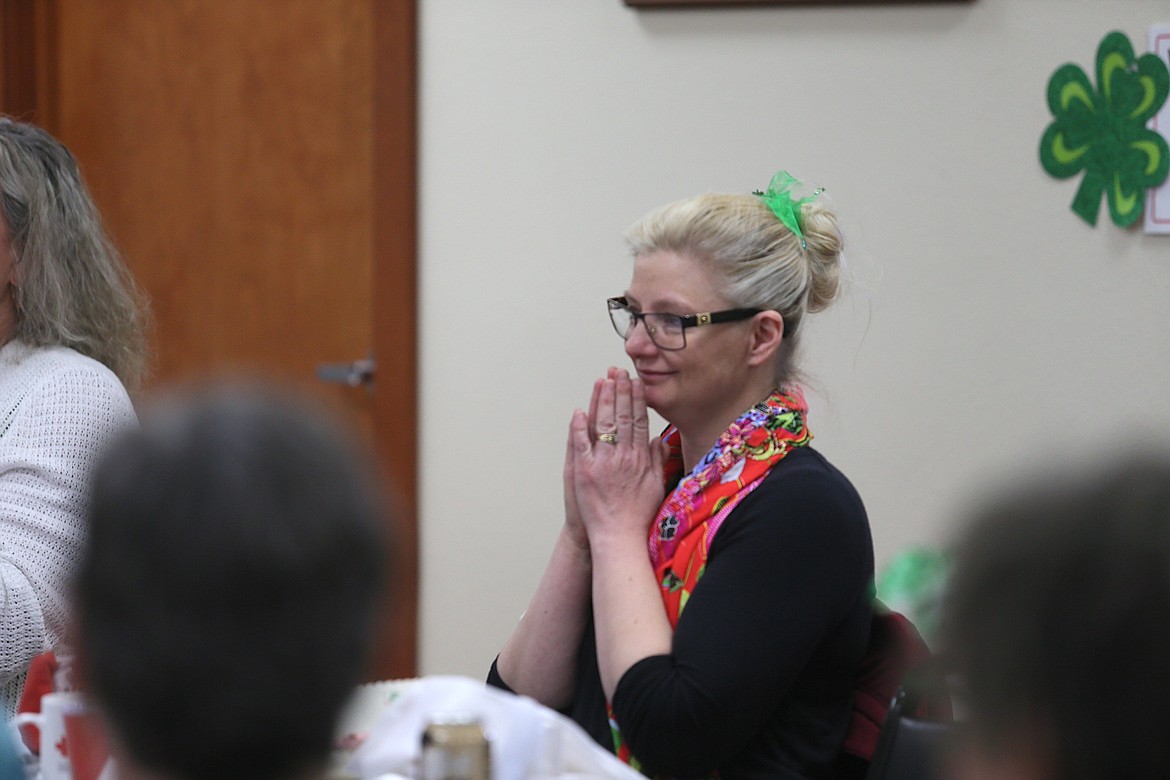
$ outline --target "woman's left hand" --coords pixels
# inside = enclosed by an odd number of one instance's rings
[[[642,542],[664,496],[663,475],[663,449],[660,439],[650,440],[648,419],[642,382],[622,370],[611,370],[602,383],[592,418],[582,410],[575,411],[570,429],[570,443],[573,448],[573,477],[578,501],[591,544],[612,537],[637,536]]]
[[[591,549],[592,575],[592,602],[599,674],[606,697],[612,702],[618,681],[639,659],[670,652],[672,635],[647,550],[647,533],[664,495],[663,472],[664,448],[660,439],[650,440],[644,390],[640,379],[631,380],[626,371],[612,371],[600,386],[596,408],[592,415],[576,411],[570,429],[575,491]]]

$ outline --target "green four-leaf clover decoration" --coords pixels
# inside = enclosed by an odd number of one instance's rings
[[[1096,67],[1098,90],[1094,90],[1084,71],[1075,64],[1066,64],[1057,69],[1048,83],[1047,100],[1054,119],[1045,131],[1040,144],[1040,161],[1047,172],[1058,178],[1068,178],[1084,170],[1084,176],[1070,208],[1090,225],[1096,225],[1102,190],[1106,193],[1112,221],[1123,228],[1136,221],[1144,207],[1145,189],[1162,184],[1170,170],[1170,150],[1164,137],[1145,126],[1166,101],[1170,85],[1170,70],[1154,53],[1135,58],[1130,40],[1117,30],[1106,35],[1098,48]]]

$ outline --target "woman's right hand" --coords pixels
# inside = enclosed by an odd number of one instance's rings
[[[574,467],[574,449],[570,440],[567,446],[563,475],[563,485],[565,512],[565,519],[564,532],[576,548],[587,557],[590,553],[589,542],[577,499],[573,475]]]
[[[576,678],[577,653],[588,622],[593,566],[590,544],[573,478],[577,468],[571,437],[567,443],[564,467],[564,522],[539,585],[517,627],[502,649],[497,660],[497,670],[501,679],[516,692],[527,695],[554,709],[563,709],[572,702]],[[604,379],[599,379],[594,386],[589,416],[595,417]]]

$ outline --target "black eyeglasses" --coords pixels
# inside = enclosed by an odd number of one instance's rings
[[[625,340],[629,338],[638,321],[642,319],[648,336],[657,347],[664,350],[682,350],[686,345],[685,332],[687,328],[745,320],[763,310],[752,308],[737,308],[713,312],[706,312],[687,315],[678,315],[667,313],[638,312],[631,309],[625,296],[607,299],[609,315],[615,331]]]

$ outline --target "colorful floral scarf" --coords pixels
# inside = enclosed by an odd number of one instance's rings
[[[663,476],[667,486],[675,485],[663,503],[649,531],[649,556],[657,577],[668,618],[673,629],[705,569],[711,542],[725,520],[738,504],[759,486],[771,469],[795,447],[806,446],[813,437],[805,422],[807,405],[799,389],[777,389],[734,421],[700,462],[684,478],[680,433],[672,425],[661,435],[669,448]],[[608,710],[617,756],[638,769],[638,763],[622,739],[611,708]]]

